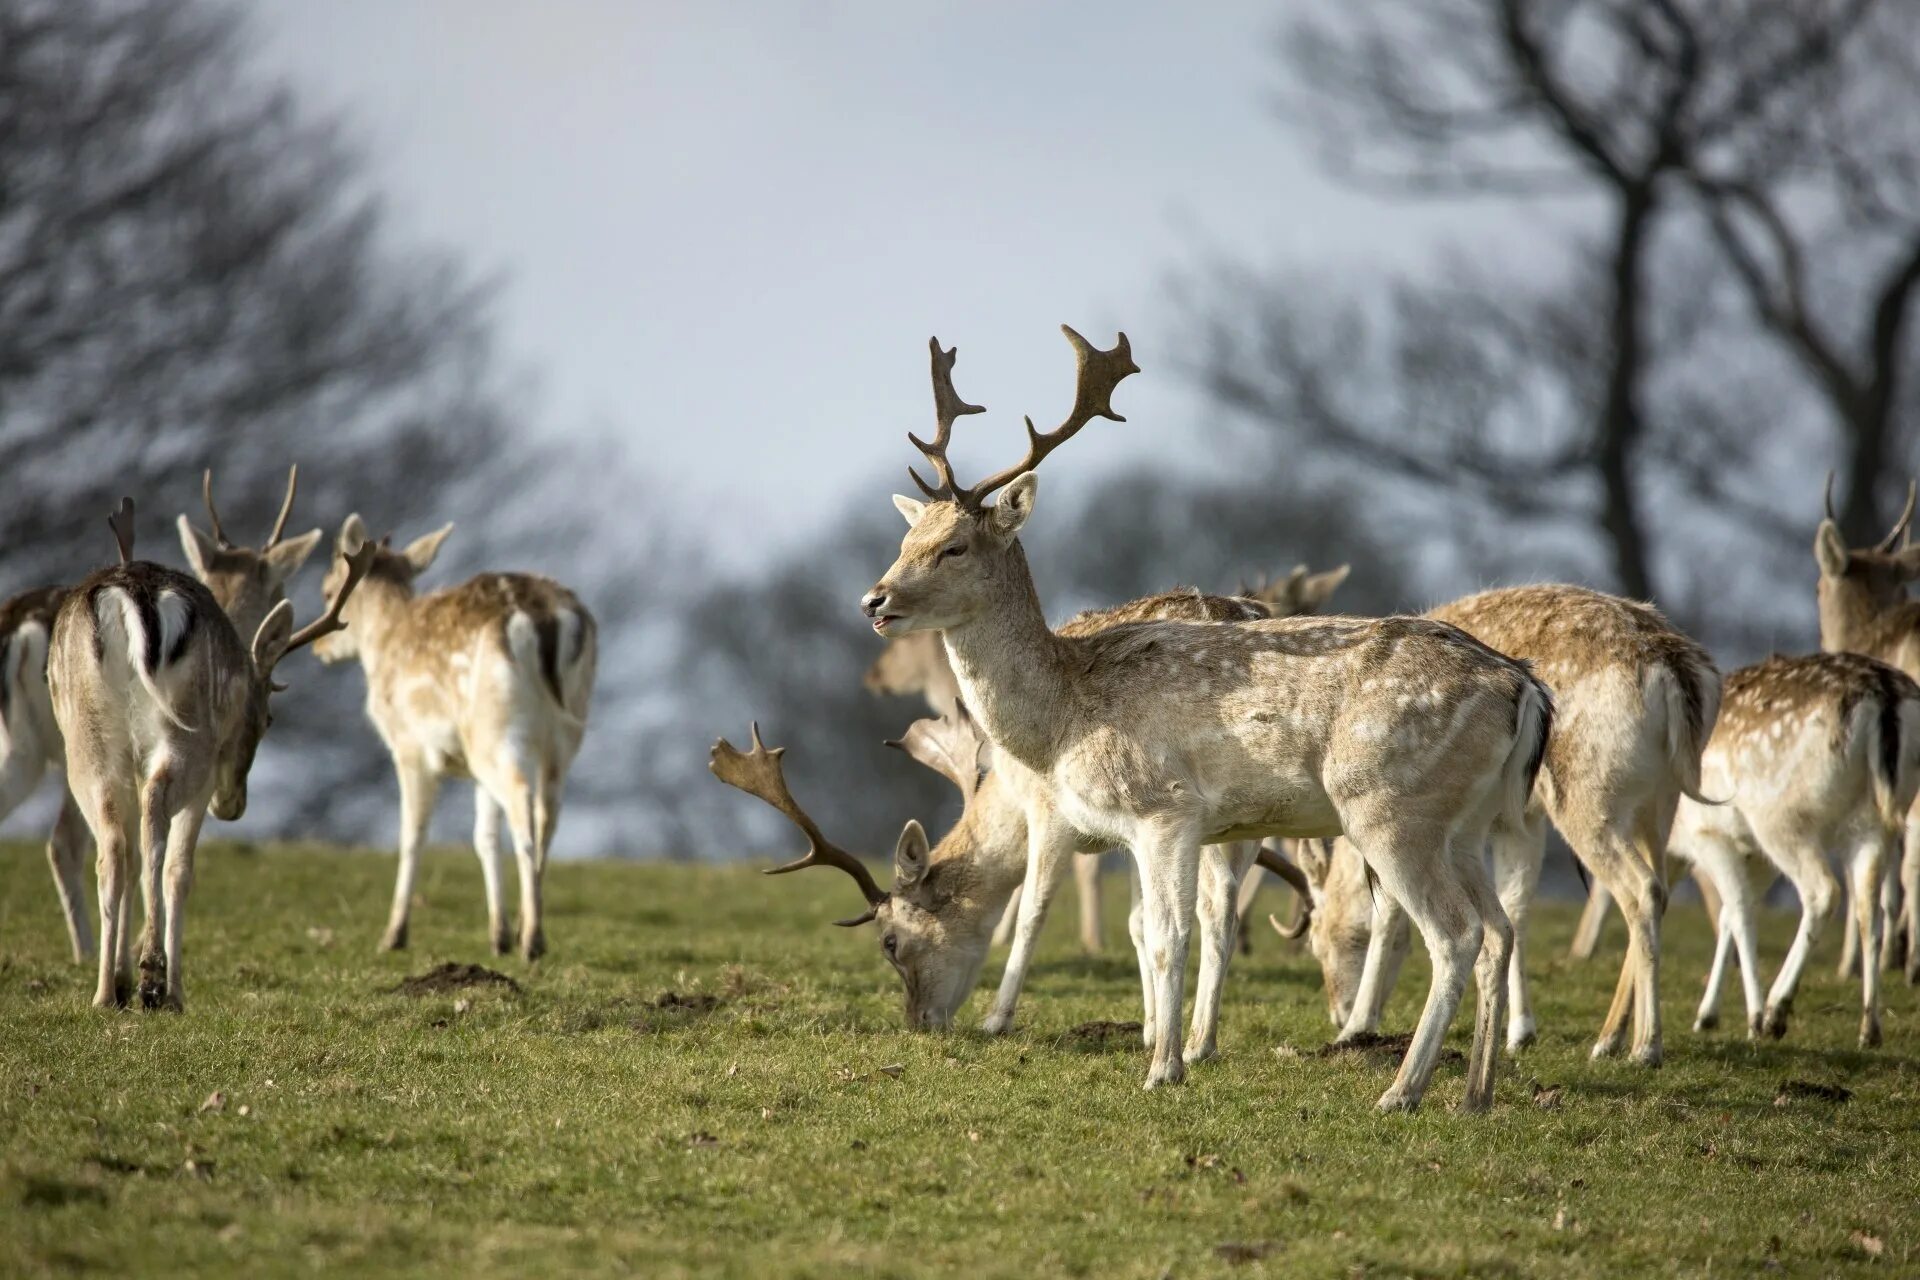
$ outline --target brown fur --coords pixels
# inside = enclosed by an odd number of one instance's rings
[[[1730,674],[1725,683],[1720,722],[1714,737],[1731,742],[1768,735],[1784,716],[1827,723],[1834,751],[1841,751],[1855,711],[1863,702],[1874,706],[1881,723],[1880,756],[1875,765],[1888,789],[1894,787],[1902,746],[1899,729],[1899,712],[1902,701],[1920,702],[1920,683],[1886,663],[1851,652],[1814,654],[1792,657],[1776,655]]]

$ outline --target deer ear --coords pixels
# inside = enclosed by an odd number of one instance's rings
[[[435,532],[424,535],[409,543],[402,554],[416,573],[423,572],[434,562],[444,541],[455,526],[450,522]]]
[[[199,531],[183,513],[177,521],[183,551],[190,567],[197,578],[205,582],[209,575],[209,568],[214,558],[217,548],[211,536]]]
[[[321,529],[314,529],[303,535],[281,542],[265,551],[263,561],[266,566],[270,583],[275,586],[281,586],[298,571],[317,547],[323,535]]]
[[[1823,520],[1818,528],[1814,545],[1814,553],[1823,575],[1829,577],[1841,577],[1846,573],[1850,556],[1844,539],[1833,520]]]
[[[337,538],[337,549],[343,553],[350,553],[369,539],[366,526],[359,513],[353,513],[347,517]]]
[[[1336,569],[1308,576],[1303,581],[1298,591],[1297,602],[1303,611],[1311,611],[1322,606],[1350,575],[1350,565],[1342,565]]]
[[[1038,479],[1036,471],[1028,471],[1015,478],[1001,492],[991,510],[991,525],[995,533],[1002,537],[1011,538],[1017,534],[1031,514],[1037,491]]]
[[[930,849],[925,831],[917,820],[909,820],[904,826],[896,844],[894,859],[894,891],[910,888],[924,876],[930,861]]]
[[[928,504],[905,495],[895,494],[891,499],[910,527],[918,523]]]
[[[293,604],[284,598],[270,610],[258,629],[252,643],[252,654],[256,670],[263,672],[270,671],[284,653],[293,633]]]

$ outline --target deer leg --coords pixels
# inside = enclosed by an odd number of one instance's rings
[[[1182,1056],[1189,1065],[1217,1057],[1217,1036],[1222,990],[1233,952],[1238,918],[1236,907],[1241,872],[1251,864],[1259,846],[1253,842],[1238,842],[1231,844],[1202,846],[1197,891],[1197,904],[1200,960],[1189,1041]]]
[[[419,858],[440,785],[440,778],[423,760],[408,756],[395,759],[401,805],[397,876],[389,922],[380,944],[380,950],[402,950],[408,946],[411,903],[417,877]]]
[[[1154,1043],[1154,978],[1145,933],[1144,905],[1139,872],[1129,855],[1129,888],[1130,892],[1129,933],[1136,955],[1142,990],[1142,1036],[1144,1047],[1151,1051]]]
[[[1659,924],[1666,897],[1665,885],[1651,861],[1636,844],[1610,828],[1600,825],[1577,833],[1563,829],[1581,859],[1619,907],[1627,925],[1628,946],[1614,998],[1591,1054],[1597,1059],[1620,1052],[1631,1030],[1634,1059],[1645,1065],[1658,1065],[1662,1055],[1657,989],[1658,985]],[[1664,834],[1659,849],[1664,855]]]
[[[84,867],[88,838],[84,819],[72,794],[63,784],[62,804],[49,836],[47,852],[66,920],[75,963],[83,963],[95,954],[84,884]]]
[[[1349,825],[1349,833],[1379,877],[1383,889],[1400,904],[1425,941],[1432,960],[1433,974],[1427,1000],[1409,1047],[1393,1082],[1376,1104],[1380,1111],[1410,1111],[1418,1107],[1430,1082],[1446,1034],[1485,944],[1485,926],[1459,873],[1464,860],[1452,856],[1444,830],[1386,829],[1361,833]],[[1503,969],[1507,956],[1499,956]]]
[[[1536,816],[1531,818],[1527,829],[1516,833],[1498,829],[1492,836],[1492,861],[1500,906],[1511,927],[1513,937],[1508,978],[1509,1019],[1506,1042],[1509,1050],[1515,1052],[1535,1042],[1538,1033],[1525,972],[1526,931],[1532,903],[1536,895],[1544,856],[1545,822]]]
[[[1836,975],[1844,980],[1858,975],[1861,964],[1858,918],[1855,912],[1850,909],[1844,915],[1841,953],[1836,966]]]
[[[1876,832],[1862,840],[1850,856],[1848,868],[1852,888],[1853,914],[1858,923],[1863,957],[1879,955],[1886,914],[1878,894],[1888,869],[1890,843],[1897,849],[1897,842],[1886,834]],[[1881,965],[1865,964],[1862,968],[1862,1014],[1859,1036],[1860,1048],[1875,1048],[1881,1044]]]
[[[1890,853],[1883,851],[1880,857],[1884,870],[1877,887],[1880,907],[1879,918],[1882,922],[1882,941],[1878,952],[1881,970],[1892,972],[1900,968],[1901,959],[1898,947],[1898,931],[1894,926],[1901,916],[1900,848],[1896,841]],[[1857,911],[1853,918],[1859,919]]]
[[[1569,951],[1570,957],[1579,960],[1588,960],[1595,954],[1602,936],[1613,897],[1605,885],[1596,880],[1590,884],[1587,899]]]
[[[168,854],[167,841],[173,807],[172,773],[164,764],[142,786],[140,829],[141,852],[140,881],[146,921],[140,948],[140,999],[143,1009],[157,1009],[163,1004],[169,986],[166,955],[162,947],[167,933],[168,898],[163,883]]]
[[[184,1010],[184,996],[182,959],[185,905],[192,883],[197,842],[206,810],[205,797],[180,808],[172,815],[166,841],[165,884],[165,940],[166,992],[162,1007],[175,1013]]]
[[[1145,1088],[1181,1083],[1185,1077],[1181,1022],[1186,964],[1196,906],[1200,856],[1198,833],[1176,825],[1145,830],[1135,841],[1134,850],[1141,877],[1148,949],[1154,980],[1155,1039]]]
[[[1103,918],[1100,894],[1102,866],[1102,855],[1089,855],[1076,858],[1073,869],[1079,905],[1079,930],[1081,947],[1089,954],[1099,954],[1102,948]]]
[[[476,782],[474,786],[475,818],[473,844],[480,864],[485,890],[491,951],[496,956],[504,955],[512,946],[512,933],[502,907],[502,886],[503,852],[500,842],[498,821],[499,809],[485,787]]]
[[[1396,984],[1398,972],[1409,945],[1408,916],[1401,903],[1381,886],[1374,890],[1367,951],[1360,979],[1346,1010],[1332,1009],[1341,1028],[1335,1039],[1335,1044],[1344,1044],[1377,1032],[1387,1000]]]
[[[543,924],[542,885],[545,856],[540,844],[548,802],[542,797],[543,785],[535,771],[515,764],[505,776],[494,779],[489,787],[506,814],[519,876],[520,899],[519,920],[519,950],[524,961],[531,962],[544,956],[546,949]]]
[[[1005,970],[992,1006],[981,1027],[989,1034],[1004,1034],[1012,1029],[1015,1011],[1050,903],[1074,853],[1074,834],[1049,811],[1029,815],[1029,846],[1025,878],[1020,897],[1019,916]]]
[[[1901,917],[1904,921],[1905,974],[1908,984],[1920,984],[1920,819],[1910,819],[1905,831],[1900,856],[1900,874],[1903,892]]]
[[[1023,894],[1021,887],[1016,887],[1005,908],[991,938],[991,945],[995,947],[1008,945],[1011,941],[1020,913],[1020,905]]]
[[[1757,1029],[1760,1010],[1758,974],[1749,957],[1755,938],[1755,891],[1748,870],[1748,853],[1724,835],[1714,831],[1700,831],[1688,837],[1693,876],[1703,887],[1711,885],[1718,906],[1715,953],[1694,1024],[1695,1032],[1707,1032],[1718,1026],[1720,1004],[1728,970],[1739,967],[1750,1027]]]
[[[1812,949],[1837,906],[1841,890],[1822,851],[1808,837],[1810,833],[1784,830],[1756,829],[1756,833],[1767,856],[1794,885],[1802,906],[1801,917],[1794,941],[1767,996],[1762,1029],[1776,1040],[1786,1033],[1795,993]],[[1863,969],[1872,966],[1872,953],[1863,950]],[[1866,885],[1868,899],[1873,900],[1875,884]]]
[[[98,980],[94,1006],[111,1009],[125,1004],[131,983],[124,980],[122,935],[128,921],[124,902],[127,887],[125,880],[128,841],[116,802],[93,796],[86,813],[95,838],[98,905],[100,917]]]
[[[1507,917],[1486,868],[1481,851],[1486,841],[1484,836],[1468,840],[1454,839],[1453,850],[1460,879],[1482,924],[1482,946],[1474,968],[1477,991],[1476,1017],[1469,1056],[1466,1089],[1460,1109],[1470,1112],[1484,1111],[1492,1106],[1499,1053],[1499,1036],[1511,973],[1518,960],[1515,929]]]

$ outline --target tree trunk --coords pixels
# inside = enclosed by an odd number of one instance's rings
[[[1610,263],[1611,296],[1608,384],[1596,432],[1596,465],[1602,484],[1602,526],[1611,544],[1616,589],[1634,599],[1651,599],[1655,594],[1646,554],[1646,539],[1630,467],[1644,429],[1638,399],[1644,357],[1641,328],[1642,263],[1656,202],[1650,183],[1625,188]]]

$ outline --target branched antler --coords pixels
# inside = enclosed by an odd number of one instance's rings
[[[887,740],[886,745],[899,749],[923,765],[947,778],[960,790],[964,804],[971,804],[981,776],[981,758],[984,742],[964,703],[956,703],[952,713],[936,718],[924,718],[913,723],[900,740]]]
[[[879,907],[888,901],[890,895],[879,887],[861,860],[826,840],[813,820],[797,805],[785,781],[781,759],[786,748],[768,749],[763,745],[756,721],[751,728],[751,749],[743,753],[722,737],[710,751],[709,770],[723,782],[758,798],[781,813],[806,836],[810,847],[803,857],[768,871],[769,875],[783,874],[818,865],[836,867],[854,878],[869,905],[860,916],[834,922],[841,927],[852,927],[874,920]]]
[[[1126,334],[1120,333],[1113,349],[1097,349],[1068,325],[1060,326],[1075,352],[1077,369],[1075,400],[1065,420],[1052,431],[1040,433],[1029,418],[1024,419],[1029,445],[1022,461],[970,487],[961,487],[954,478],[947,452],[954,417],[980,410],[959,400],[952,388],[951,370],[958,347],[942,353],[937,338],[930,341],[933,353],[933,383],[939,429],[931,444],[909,433],[909,439],[931,463],[941,484],[932,487],[910,468],[910,475],[925,494],[933,500],[950,500],[968,511],[979,510],[985,498],[1036,466],[1057,447],[1075,435],[1095,417],[1126,421],[1111,407],[1112,392],[1125,377],[1138,372]]]
[[[297,465],[290,466],[286,493],[279,513],[267,539],[260,549],[264,552],[279,544],[289,517],[297,489]],[[203,503],[207,511],[213,536],[221,548],[230,548],[234,545],[225,533],[212,497],[212,472],[210,468],[203,471]]]
[[[120,562],[126,564],[133,562],[134,542],[134,503],[130,497],[123,497],[117,508],[109,517],[109,524],[116,540]]]
[[[275,691],[284,691],[286,686],[270,681],[271,673],[276,665],[289,654],[312,643],[325,635],[345,629],[348,624],[340,617],[344,606],[371,568],[376,552],[375,544],[364,540],[354,551],[345,554],[347,576],[331,597],[323,614],[293,634],[285,646],[261,674]]]
[[[1915,511],[1916,499],[1920,494],[1915,481],[1910,481],[1903,510],[1888,533],[1875,548],[1876,552],[1886,553],[1895,550],[1910,527]]]
[[[226,535],[212,497],[212,476],[211,467],[203,470],[203,500],[210,522],[211,533],[220,547],[227,548],[234,545]]]

